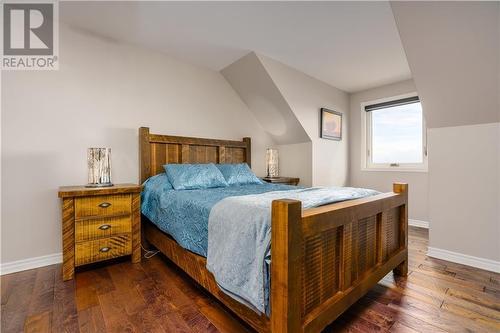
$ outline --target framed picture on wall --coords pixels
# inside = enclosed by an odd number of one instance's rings
[[[325,108],[321,108],[320,113],[320,137],[323,138],[333,140],[342,140],[342,113]]]

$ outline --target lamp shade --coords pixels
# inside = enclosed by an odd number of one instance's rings
[[[279,175],[279,163],[278,150],[276,149],[268,148],[266,151],[266,161],[267,177],[278,177]]]
[[[103,187],[112,186],[111,177],[111,148],[88,148],[87,151],[88,175],[88,187]]]

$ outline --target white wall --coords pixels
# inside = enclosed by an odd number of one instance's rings
[[[499,141],[500,101],[499,97],[500,85],[500,2],[391,2],[393,11],[416,86],[422,101],[428,125],[429,175],[430,254],[447,259],[475,257],[469,263],[479,266],[487,260],[496,261],[487,267],[500,271],[500,251],[499,247],[500,223],[499,164],[500,154]],[[447,258],[442,255],[451,252],[455,254]]]
[[[427,172],[405,172],[383,171],[363,171],[361,166],[362,164],[362,142],[361,111],[361,103],[368,102],[384,98],[388,98],[404,94],[416,92],[416,88],[412,80],[408,80],[372,89],[356,93],[350,95],[350,125],[349,129],[350,139],[350,172],[349,185],[357,187],[364,187],[376,189],[385,192],[392,191],[392,182],[404,182],[409,184],[409,218],[427,222],[429,221],[428,205],[428,176]]]
[[[277,144],[292,144],[309,142],[310,140],[291,108],[264,67],[258,56],[253,51],[222,70],[222,74],[245,103],[266,132],[270,135]]]
[[[500,121],[498,109],[498,57],[500,38],[498,30],[498,14],[499,2],[452,2],[445,1],[425,2],[395,1],[391,4],[414,81],[420,94],[429,128],[456,126],[496,122]]]
[[[349,108],[349,98],[347,93],[320,81],[270,58],[258,55],[267,71],[287,102],[312,142],[312,186],[346,186],[348,175],[348,134],[347,134],[349,118],[348,112]],[[320,138],[320,110],[323,106],[343,113],[343,137],[341,141],[333,141]]]
[[[428,133],[429,147],[429,168],[433,171],[429,175],[429,194],[431,223],[430,228],[430,247],[456,252],[500,262],[500,216],[498,211],[500,194],[499,180],[500,176],[500,167],[498,155],[500,151],[500,123],[473,125],[430,129]]]
[[[164,55],[76,32],[64,25],[60,26],[60,71],[2,72],[2,79],[2,228],[1,233],[2,263],[61,252],[60,202],[57,196],[58,185],[86,184],[86,147],[103,146],[112,147],[112,164],[113,182],[138,182],[138,144],[137,134],[139,126],[149,126],[153,133],[233,139],[249,136],[253,138],[252,160],[254,170],[260,175],[264,175],[265,148],[274,144],[220,73],[183,63]]]
[[[279,167],[281,176],[291,176],[300,178],[300,185],[310,186],[312,182],[312,149],[311,140],[293,111],[256,53],[251,52],[220,71],[248,107],[259,123],[278,146],[274,147],[279,150]]]
[[[304,186],[312,186],[312,142],[307,142],[298,144],[280,145],[276,146],[279,152],[279,170],[281,176],[298,177],[300,181],[299,185]]]

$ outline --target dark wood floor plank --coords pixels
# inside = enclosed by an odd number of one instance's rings
[[[107,332],[177,332],[181,333],[206,332],[238,333],[253,331],[216,300],[208,294],[182,271],[160,254],[139,264],[122,261],[92,266],[79,270],[74,280],[63,282],[61,276],[61,266],[57,265],[1,276],[2,332]],[[500,274],[490,272],[427,257],[428,230],[411,227],[409,231],[409,277],[403,278],[388,274],[378,284],[327,328],[324,332],[351,332],[355,333],[378,332],[432,333],[459,332],[500,332]]]
[[[75,280],[72,280],[64,282],[62,279],[62,269],[61,265],[57,265],[54,274],[54,307],[52,311],[52,331],[63,333],[78,332],[78,314],[76,309],[75,290]]]
[[[160,265],[155,267],[154,262],[159,258],[155,258],[142,264],[144,270],[148,276],[144,283],[140,284],[139,289],[145,300],[148,310],[155,314],[160,325],[168,332],[192,332],[192,330],[188,325],[182,316],[177,302],[176,295],[179,292],[171,289],[171,283],[163,276],[162,269],[170,269],[169,267]],[[181,303],[186,300],[180,299]]]
[[[455,297],[450,294],[447,294],[444,299],[443,304],[450,304],[462,307],[469,310],[489,318],[493,320],[500,321],[500,312],[484,306],[462,299]]]
[[[13,289],[11,285],[13,278],[16,274],[9,274],[11,275],[6,275],[2,277],[0,286],[1,288],[1,301],[0,303],[2,307],[2,311],[4,305],[7,304],[9,297],[11,294]]]
[[[24,328],[24,332],[34,333],[45,332],[50,332],[52,329],[51,325],[52,313],[48,311],[36,315],[28,316],[26,320]]]
[[[451,283],[457,283],[464,287],[479,291],[483,290],[486,285],[486,282],[481,282],[471,279],[464,279],[456,277],[456,273],[445,270],[443,271],[431,268],[423,264],[415,270],[416,273],[423,274],[427,276],[435,277],[436,278]]]
[[[392,292],[401,295],[398,297],[402,297],[406,296],[414,298],[418,300],[429,304],[435,306],[439,307],[442,303],[445,293],[440,294],[437,292],[422,289],[415,285],[406,285],[401,288],[398,284],[390,283],[389,284],[387,280],[383,280],[377,285],[373,288],[374,292],[380,289],[383,293],[384,288],[388,289]]]
[[[110,332],[134,332],[134,325],[130,320],[130,316],[126,313],[124,305],[119,296],[119,291],[112,291],[98,296],[98,303],[102,311],[103,316],[106,328]]]
[[[194,283],[185,283],[191,280],[187,275],[178,269],[174,268],[171,275],[169,277],[179,285],[183,285],[182,291],[185,296],[193,301],[197,305],[198,309],[204,316],[215,328],[209,326],[211,330],[216,329],[221,332],[226,332],[230,333],[235,332],[248,332],[250,328],[237,319],[232,317],[222,305]],[[165,263],[161,264],[161,266],[165,268]],[[228,320],[228,318],[233,318],[232,320]]]
[[[490,283],[494,284],[495,285],[500,286],[500,274],[495,274],[495,275],[490,277]]]
[[[79,329],[80,333],[88,333],[101,332],[105,332],[106,330],[104,319],[100,306],[95,306],[93,307],[87,308],[83,310],[78,312],[78,321]]]
[[[111,265],[107,267],[101,267],[97,269],[86,271],[85,274],[88,274],[88,277],[91,281],[97,295],[105,294],[112,291],[116,290],[114,283],[110,276],[110,272],[108,268],[115,267],[115,265]]]
[[[54,299],[54,294],[55,276],[56,266],[48,266],[37,269],[37,273],[32,293],[28,311],[28,316],[39,314],[52,311]]]
[[[166,331],[179,332],[189,332],[191,331],[182,318],[175,307],[155,285],[155,283],[152,279],[148,278],[144,280],[145,283],[139,285],[138,289],[145,302],[146,310],[149,313],[155,318],[157,323]]]
[[[341,316],[340,320],[345,321],[348,326],[362,332],[387,332],[387,330],[369,321],[362,317],[352,313],[348,311]]]
[[[418,272],[413,271],[412,273],[407,276],[407,281],[411,283],[428,289],[434,292],[442,294],[446,293],[450,286],[447,282]],[[456,287],[460,289],[465,289],[461,284],[455,284],[455,288]]]
[[[75,275],[76,289],[76,300],[77,310],[80,311],[99,305],[98,295],[97,290],[97,285],[92,277],[94,275],[91,271],[86,271]]]
[[[484,292],[488,294],[490,294],[496,298],[500,298],[500,290],[496,289],[497,288],[492,288],[488,286],[485,286],[483,289]]]
[[[497,279],[496,274],[489,272],[489,274],[481,273],[482,272],[475,273],[468,270],[463,270],[451,269],[447,268],[448,271],[455,273],[455,277],[459,280],[466,281],[474,281],[481,284],[493,289],[500,290],[500,285]]]
[[[134,324],[135,331],[140,332],[156,333],[160,333],[164,332],[164,329],[154,316],[152,312],[146,311],[140,311],[130,316],[130,321]]]
[[[448,311],[444,311],[441,309],[441,305],[435,304],[419,297],[414,297],[408,293],[401,293],[391,289],[388,289],[384,291],[391,300],[388,305],[398,310],[413,316],[421,320],[438,327],[446,331],[456,332],[479,331],[484,328],[473,321],[464,319],[464,318]],[[382,288],[378,285],[373,288],[375,290]]]
[[[1,322],[2,320],[1,331],[4,332],[23,332],[24,326],[28,313],[29,304],[31,300],[31,296],[35,283],[37,272],[37,270],[30,270],[18,273],[13,278],[9,287],[12,288],[10,297],[9,297],[7,302],[2,308],[2,315]]]
[[[500,313],[500,300],[490,295],[483,292],[469,291],[458,290],[453,288],[448,288],[447,294],[459,299],[465,300],[465,301],[485,307],[489,308],[495,311]]]
[[[425,321],[419,319],[411,315],[397,310],[387,305],[382,304],[375,300],[364,297],[358,302],[367,305],[373,310],[393,319],[395,321],[395,325],[399,323],[404,326],[419,332],[423,332],[444,333],[445,331]],[[390,328],[393,329],[394,325]]]
[[[168,267],[171,263],[167,262],[167,266],[164,260],[160,260],[159,258],[155,258],[150,264],[145,266],[160,272],[170,281],[174,281],[178,283],[169,284],[164,282],[166,280],[155,280],[160,286],[158,287],[169,291],[178,307],[179,312],[186,323],[192,330],[194,332],[219,332],[216,328],[199,310],[196,304],[192,298],[185,294],[185,290],[189,291],[189,288],[193,288],[194,286],[193,282],[186,276],[182,278],[180,277],[181,272],[176,272],[176,270]],[[181,286],[179,289],[176,285]]]
[[[428,304],[406,296],[399,299],[395,299],[389,306],[422,320],[449,332],[484,332],[485,328],[473,321],[446,311],[442,311],[440,307],[432,306]]]
[[[383,313],[376,311],[370,307],[372,306],[365,304],[361,303],[355,304],[354,306],[347,311],[350,314],[355,317],[358,316],[380,328],[382,330],[389,330],[393,326],[395,322],[395,318],[391,316],[387,316]]]
[[[139,312],[145,310],[145,301],[141,296],[139,291],[137,287],[138,282],[128,276],[128,271],[132,276],[134,271],[135,270],[131,270],[129,266],[127,270],[121,265],[111,265],[107,270],[115,287],[116,291],[115,295],[120,301],[124,306],[125,311],[130,315],[134,315]]]
[[[466,318],[481,326],[485,329],[490,329],[495,331],[500,332],[500,321],[490,317],[484,315],[477,312],[464,307],[457,304],[451,303],[445,301],[442,306],[442,309],[450,313],[452,313],[460,317]]]
[[[54,304],[52,312],[52,332],[56,333],[65,333],[78,332],[79,330],[77,309],[75,299],[75,291],[76,287],[75,280],[72,280],[64,282],[62,279],[62,270],[61,265],[57,265],[54,274]]]
[[[395,333],[415,333],[422,332],[411,328],[399,322],[397,322],[391,327],[390,332]]]

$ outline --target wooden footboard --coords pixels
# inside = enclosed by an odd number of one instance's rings
[[[292,200],[277,200],[272,203],[272,243],[271,284],[271,310],[270,327],[273,333],[283,332],[319,332],[361,297],[382,278],[393,269],[396,274],[406,275],[408,255],[407,248],[407,184],[395,183],[393,187],[393,193],[386,193],[367,198],[349,201],[301,211],[301,202]]]

